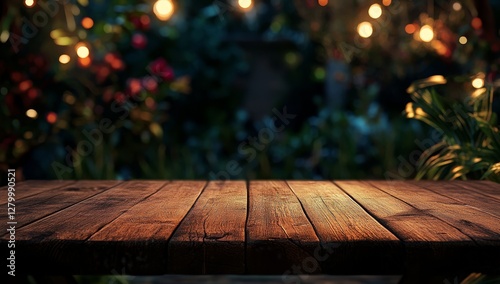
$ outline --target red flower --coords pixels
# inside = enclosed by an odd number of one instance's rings
[[[157,76],[166,81],[172,81],[175,77],[174,72],[171,66],[168,65],[167,61],[163,58],[159,58],[155,60],[149,65],[150,70],[153,75]]]

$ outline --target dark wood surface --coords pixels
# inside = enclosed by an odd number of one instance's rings
[[[212,181],[25,181],[16,186],[16,269],[18,273],[67,274],[280,274],[285,282],[293,274],[390,274],[426,271],[438,273],[454,273],[475,272],[500,273],[500,185],[491,182],[369,181]],[[8,189],[4,186],[0,191],[2,197],[0,217],[7,222],[6,202]],[[3,231],[0,244],[6,256],[9,234]]]

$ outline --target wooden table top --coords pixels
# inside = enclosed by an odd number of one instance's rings
[[[16,184],[15,217],[16,266],[18,273],[128,274],[302,274],[316,273],[337,274],[377,274],[402,273],[411,269],[420,269],[441,271],[500,272],[500,184],[483,181],[422,182],[412,181],[239,181],[216,182],[194,181],[27,181]],[[10,234],[4,230],[0,243],[6,256]],[[4,186],[0,203],[6,209],[7,192]],[[7,211],[2,209],[0,220],[8,220]]]

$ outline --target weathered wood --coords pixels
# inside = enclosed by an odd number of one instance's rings
[[[66,208],[21,228],[16,233],[16,240],[19,244],[16,253],[19,257],[19,272],[29,269],[34,272],[43,273],[50,271],[56,267],[61,271],[72,274],[79,274],[85,272],[89,268],[89,264],[93,258],[103,256],[100,252],[93,250],[85,245],[85,241],[97,231],[104,226],[119,216],[131,207],[149,196],[161,188],[166,182],[146,181],[130,181],[114,187],[102,193],[89,198],[73,206]],[[105,273],[113,273],[112,270]]]
[[[160,274],[171,273],[208,274],[278,274],[286,284],[298,279],[291,274],[344,273],[368,274],[409,272],[419,276],[422,283],[438,274],[472,272],[500,273],[500,246],[499,185],[488,182],[464,182],[340,181],[336,182],[288,181],[250,181],[248,188],[244,181],[217,182],[193,181],[87,181],[69,182],[35,182],[19,183],[17,200],[16,261],[17,273],[46,274]],[[7,242],[10,236],[5,234],[0,237],[0,245],[7,256]]]
[[[410,204],[414,207],[440,219],[453,226],[469,237],[473,239],[475,244],[479,245],[479,249],[465,251],[461,255],[461,259],[475,260],[475,265],[482,268],[483,270],[498,271],[500,267],[500,225],[500,218],[491,215],[454,199],[423,189],[420,187],[409,183],[398,181],[372,181],[370,184]],[[454,242],[446,242],[447,248],[457,247],[457,252],[459,247]],[[459,243],[460,246],[467,245],[468,243]]]
[[[247,267],[247,273],[254,274],[282,274],[313,273],[320,273],[320,269],[309,263],[314,261],[314,252],[319,246],[319,240],[300,203],[287,184],[283,181],[249,181],[249,205],[247,225],[247,255],[246,259]],[[294,267],[299,267],[299,271],[294,271]]]
[[[346,192],[382,224],[402,240],[405,248],[405,270],[421,271],[431,269],[435,269],[440,272],[449,271],[462,266],[465,263],[471,264],[471,259],[463,258],[464,254],[471,254],[475,257],[474,251],[477,247],[473,241],[459,230],[443,221],[387,193],[380,190],[366,182],[354,181],[335,181],[335,183]]]
[[[244,258],[245,252],[245,227],[247,207],[247,193],[245,181],[228,181],[226,182],[210,182],[188,214],[181,223],[169,242],[168,251],[168,272],[175,274],[241,274],[245,272]]]
[[[174,231],[188,212],[201,193],[207,182],[203,181],[173,181],[168,183],[158,191],[134,206],[92,235],[86,242],[86,246],[97,252],[101,253],[102,257],[95,257],[93,265],[96,270],[111,271],[117,271],[121,274],[130,273],[155,274],[162,274],[167,273],[167,243]]]
[[[451,184],[462,187],[466,188],[469,190],[477,192],[495,199],[500,201],[500,184],[492,182],[493,181],[450,181]]]
[[[29,180],[27,181],[23,181],[15,183],[15,196],[16,200],[20,200],[27,197],[38,194],[42,192],[48,191],[71,185],[75,183],[75,181],[60,181],[38,180]],[[0,205],[7,204],[7,193],[8,185],[0,188],[2,198],[0,201]]]
[[[361,269],[367,273],[388,273],[401,270],[402,259],[401,246],[399,239],[379,223],[348,195],[331,182],[327,181],[288,181],[289,185],[300,201],[323,246],[329,246],[333,249],[322,254],[315,254],[316,261],[322,268],[323,273],[355,273],[354,270]]]
[[[65,186],[55,187],[54,189],[42,191],[34,195],[30,195],[15,201],[16,209],[16,217],[17,227],[18,229],[23,226],[36,221],[53,213],[73,205],[85,199],[100,193],[109,188],[118,185],[121,181],[81,181],[74,183],[70,183]],[[0,214],[0,220],[7,220],[7,212],[3,211]],[[7,231],[1,235],[8,235]]]
[[[470,189],[468,186],[462,186],[464,182],[451,182],[441,181],[437,182],[433,181],[407,181],[410,183],[421,187],[447,197],[460,201],[481,211],[488,213],[497,217],[500,217],[500,200],[491,197]]]

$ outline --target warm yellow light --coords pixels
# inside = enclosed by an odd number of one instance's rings
[[[472,82],[472,86],[477,89],[479,89],[483,87],[484,87],[484,79],[480,78],[475,78]]]
[[[373,33],[373,28],[370,22],[363,22],[358,25],[357,30],[360,36],[364,38],[369,38]]]
[[[328,5],[328,2],[330,1],[326,0],[318,0],[318,3],[319,5],[324,7],[324,6]]]
[[[420,34],[420,39],[425,42],[429,42],[433,40],[434,36],[434,32],[431,26],[427,25],[424,25],[420,30],[419,36]]]
[[[0,35],[0,41],[3,43],[7,42],[8,38],[9,40],[10,35],[9,31],[5,30],[4,29]]]
[[[452,6],[455,11],[458,11],[462,9],[462,5],[458,2],[454,2]]]
[[[380,5],[378,4],[374,4],[372,5],[371,5],[368,11],[369,16],[374,19],[375,19],[379,18],[382,14],[382,9]]]
[[[390,6],[392,2],[392,0],[383,0],[382,2],[384,6]]]
[[[468,40],[465,36],[461,36],[459,39],[459,43],[463,45],[465,45],[468,41]]]
[[[32,109],[30,109],[26,111],[26,116],[28,116],[30,118],[36,118],[38,114],[36,110]]]
[[[74,44],[76,41],[76,39],[71,37],[67,37],[63,36],[64,37],[59,37],[54,40],[55,44],[62,46],[68,46]]]
[[[78,57],[83,58],[87,58],[89,56],[90,52],[87,46],[80,44],[79,46],[78,44],[76,50]]]
[[[170,19],[173,14],[174,10],[174,6],[171,0],[159,0],[154,4],[153,9],[153,11],[158,18],[159,19],[163,21]]]
[[[246,9],[250,8],[252,4],[252,0],[238,0],[238,4],[241,8]]]
[[[70,56],[66,54],[62,54],[59,58],[59,62],[63,64],[67,64],[70,60]]]
[[[25,5],[28,7],[32,7],[34,4],[34,0],[25,0]]]

